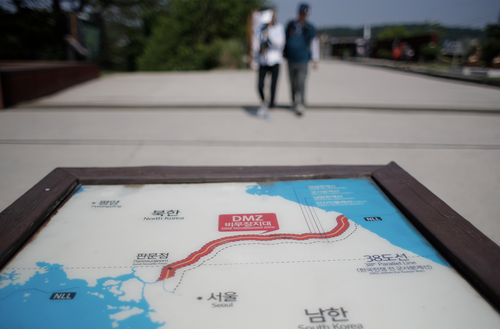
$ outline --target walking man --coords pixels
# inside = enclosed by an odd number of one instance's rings
[[[308,68],[308,62],[312,59],[312,65],[315,70],[319,59],[319,41],[316,35],[315,27],[306,20],[310,10],[308,4],[300,4],[298,10],[298,19],[288,23],[286,29],[286,41],[284,53],[288,61],[288,66],[291,88],[292,108],[299,117],[303,114],[305,107],[305,84]]]

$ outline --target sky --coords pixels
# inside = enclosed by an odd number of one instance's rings
[[[312,9],[308,20],[318,28],[333,27],[360,27],[366,24],[373,26],[389,24],[412,23],[423,23],[428,21],[446,26],[461,27],[482,29],[488,24],[497,24],[500,11],[500,0],[303,0],[270,0],[278,8],[278,21],[283,24],[296,17],[298,4],[304,2],[309,4]]]

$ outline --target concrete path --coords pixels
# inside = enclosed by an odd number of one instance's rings
[[[43,177],[56,167],[146,166],[151,165],[303,165],[326,164],[386,164],[393,160],[397,163],[497,243],[500,244],[500,206],[498,189],[500,182],[500,89],[448,81],[336,62],[327,62],[309,76],[309,103],[315,105],[300,119],[285,108],[276,108],[272,122],[255,117],[256,93],[254,88],[255,73],[248,71],[214,71],[206,72],[114,74],[16,108],[0,112],[0,210],[5,208]],[[283,75],[280,85],[278,103],[287,104],[287,79]]]
[[[468,110],[500,111],[500,88],[483,86],[434,78],[408,73],[335,61],[321,62],[319,70],[310,70],[308,85],[308,103],[309,107],[332,108],[407,109]],[[91,106],[104,107],[234,107],[258,105],[256,87],[256,73],[248,70],[234,71],[183,72],[161,73],[125,73],[106,76],[97,81],[91,81],[54,95],[49,96],[25,105],[29,107],[45,108],[62,107],[87,107]],[[277,100],[278,104],[288,106],[290,97],[286,64],[281,66]]]

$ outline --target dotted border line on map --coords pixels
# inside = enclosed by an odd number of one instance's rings
[[[200,266],[214,266],[237,265],[249,265],[270,264],[293,263],[318,262],[324,262],[347,261],[365,260],[362,258],[352,258],[350,259],[336,259],[314,260],[292,261],[284,261],[258,262],[236,263],[212,264],[201,264],[197,266],[190,269],[185,270],[184,272],[194,269]],[[166,265],[134,265],[134,266],[96,267],[59,267],[55,268],[51,267],[39,267],[17,268],[5,268],[2,272],[9,270],[37,270],[44,269],[48,270],[57,269],[80,269],[84,270],[87,269],[91,269],[132,268],[137,268],[160,267],[162,268]],[[431,257],[436,256],[434,253],[433,255],[411,256],[407,259],[414,258],[427,258]],[[215,255],[213,257],[204,261],[205,262],[212,259]],[[228,246],[223,249],[229,248]],[[258,244],[257,242],[252,244]]]
[[[5,268],[4,271],[7,270],[32,270],[37,269],[35,270],[44,269],[48,270],[59,269],[65,270],[70,269],[83,269],[81,270],[90,269],[107,269],[116,268],[114,269],[121,268],[133,268],[142,267],[140,268],[149,267],[163,267],[166,265],[135,265],[131,266],[113,266],[105,267],[107,266],[95,267],[64,267],[66,266],[60,267],[42,267],[20,268]]]
[[[95,269],[128,268],[136,268],[159,267],[163,267],[166,265],[136,265],[132,266],[116,266],[104,267],[106,266],[98,267],[59,267],[55,268],[51,267],[39,267],[17,268],[5,268],[2,272],[9,270],[36,270],[45,269],[49,270],[56,269],[83,269],[81,270],[90,269]],[[338,259],[316,260],[293,261],[279,262],[258,262],[236,263],[214,264],[203,264],[199,266],[211,266],[234,265],[245,265],[266,264],[289,263],[312,262],[325,262],[342,261],[346,261],[365,260],[362,258],[354,258],[350,259]],[[413,258],[426,258],[431,257],[436,255],[409,256],[408,259]],[[208,261],[209,259],[205,260]]]

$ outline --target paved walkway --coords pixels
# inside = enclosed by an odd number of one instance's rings
[[[308,103],[310,107],[321,108],[415,109],[452,110],[479,110],[500,112],[500,88],[483,86],[434,78],[408,73],[335,61],[326,61],[321,63],[319,70],[310,70],[308,89]],[[105,76],[99,80],[86,83],[57,94],[40,99],[24,106],[49,108],[90,107],[236,107],[257,105],[256,73],[248,70],[226,71],[156,73],[127,73]],[[280,72],[280,81],[277,94],[277,103],[281,105],[289,105],[289,90],[286,65],[283,65]]]
[[[311,72],[308,92],[310,108],[301,119],[285,108],[276,108],[272,122],[259,119],[255,116],[256,96],[254,71],[214,71],[206,72],[114,74],[0,113],[0,210],[5,208],[54,168],[59,167],[144,166],[153,165],[303,165],[326,164],[386,164],[393,160],[406,170],[498,244],[500,240],[498,189],[500,183],[500,89],[492,88],[337,62],[323,62],[318,71]],[[280,80],[278,103],[286,106],[288,94],[287,78],[283,75]]]

